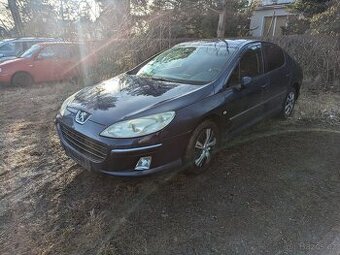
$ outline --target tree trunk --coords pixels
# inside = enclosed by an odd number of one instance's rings
[[[23,31],[23,26],[19,10],[16,0],[8,0],[8,6],[10,10],[15,26],[16,35],[21,36]]]
[[[219,15],[219,19],[217,33],[217,37],[220,38],[224,38],[225,34],[226,23],[227,13],[227,0],[223,0],[222,9],[221,13]]]
[[[124,14],[125,23],[124,28],[126,32],[126,36],[128,37],[130,35],[131,31],[132,24],[131,19],[131,0],[123,0],[124,4],[123,8],[125,15]]]

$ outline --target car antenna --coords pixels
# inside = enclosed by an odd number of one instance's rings
[[[229,50],[229,45],[227,41],[228,40],[222,39],[221,39],[226,45],[226,47],[228,54],[230,53]]]
[[[227,40],[219,38],[219,41],[221,41],[225,43],[226,45],[227,52],[230,53],[229,50],[229,42],[228,44]]]

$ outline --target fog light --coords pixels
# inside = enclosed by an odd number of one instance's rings
[[[142,171],[150,169],[152,158],[151,156],[147,157],[141,157],[137,163],[136,168],[135,166],[135,170],[140,171]]]

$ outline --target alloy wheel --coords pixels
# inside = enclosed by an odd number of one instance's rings
[[[284,112],[286,116],[290,116],[294,107],[295,101],[295,94],[292,90],[287,96],[284,109]]]
[[[210,128],[205,128],[207,129],[203,129],[198,137],[196,142],[195,145],[194,162],[195,166],[200,167],[202,167],[210,161],[212,156],[212,152],[216,144],[217,140],[213,130]]]

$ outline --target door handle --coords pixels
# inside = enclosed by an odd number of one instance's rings
[[[262,85],[261,84],[261,88],[265,89],[266,88],[268,87],[269,83],[267,83]]]

